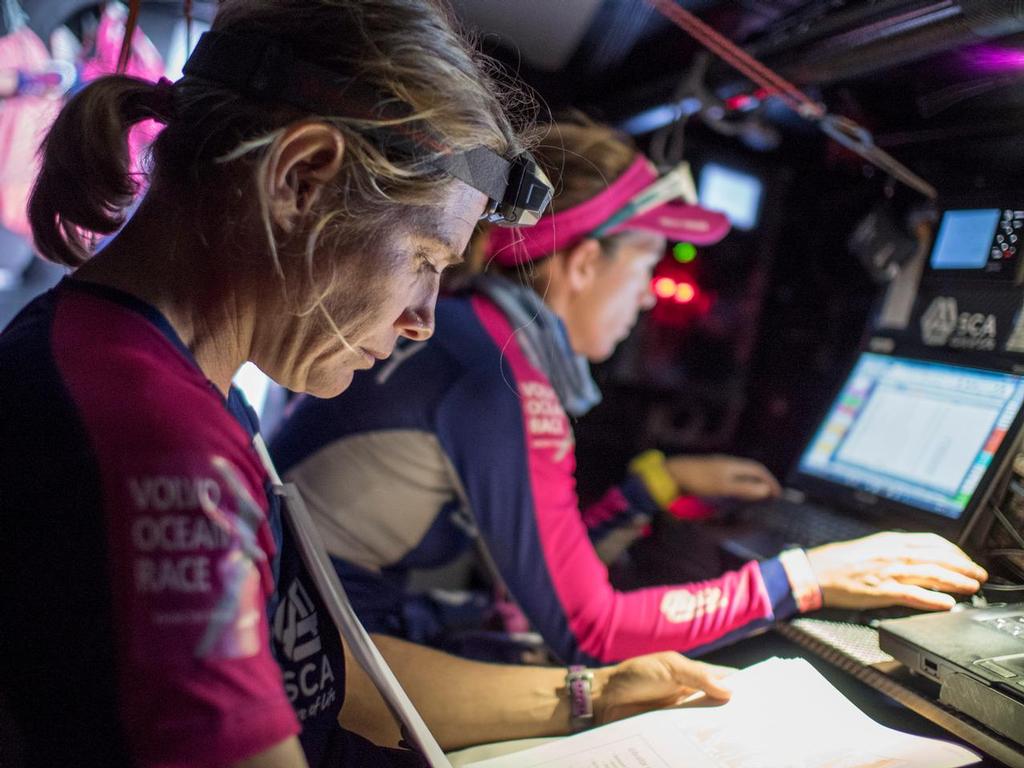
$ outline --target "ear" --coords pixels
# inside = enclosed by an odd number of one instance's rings
[[[603,257],[600,244],[596,238],[587,238],[582,241],[564,253],[561,265],[562,276],[565,280],[565,284],[571,294],[576,294],[587,290],[596,279]]]
[[[270,214],[274,224],[285,232],[290,233],[301,218],[310,212],[321,195],[326,184],[333,180],[339,171],[344,153],[344,139],[338,129],[322,121],[309,120],[291,124],[273,144],[269,152],[266,180]]]

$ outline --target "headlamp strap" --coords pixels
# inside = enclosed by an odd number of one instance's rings
[[[397,121],[394,125],[361,129],[385,152],[393,151],[409,158],[423,160],[428,167],[451,175],[488,196],[492,202],[487,215],[497,223],[514,224],[533,223],[550,202],[553,187],[526,152],[510,161],[485,146],[454,153],[436,135],[425,129],[422,122],[408,119],[414,112],[410,105],[361,81],[298,58],[289,43],[255,34],[237,34],[210,30],[202,35],[183,69],[185,75],[219,83],[254,100],[283,102],[313,114],[341,116],[370,121]]]

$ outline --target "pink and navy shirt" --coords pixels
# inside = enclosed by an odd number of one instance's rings
[[[279,469],[300,487],[356,608],[369,629],[430,643],[438,612],[423,620],[422,598],[410,593],[409,574],[450,564],[480,537],[511,597],[560,660],[576,663],[610,662],[649,652],[703,650],[798,610],[786,570],[778,559],[749,563],[716,579],[623,592],[613,589],[594,542],[611,529],[654,512],[655,507],[639,477],[611,490],[596,506],[581,511],[576,494],[574,442],[569,420],[544,372],[530,365],[502,311],[486,297],[474,294],[443,299],[438,305],[435,336],[426,343],[401,345],[390,359],[356,380],[346,393],[332,400],[299,399],[270,446]]]
[[[254,755],[299,732],[310,765],[388,765],[412,753],[384,753],[336,724],[344,693],[344,658],[340,642],[287,535],[252,440],[257,428],[255,417],[236,390],[226,400],[205,377],[168,322],[151,307],[119,291],[69,279],[31,303],[0,336],[0,512],[5,529],[0,541],[0,598],[6,622],[0,636],[0,686],[25,765],[138,766],[224,766]]]

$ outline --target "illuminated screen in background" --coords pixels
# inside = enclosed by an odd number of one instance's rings
[[[763,187],[761,180],[754,176],[713,163],[707,163],[701,170],[698,195],[700,204],[707,209],[722,212],[727,216],[734,227],[743,230],[750,230],[757,226]]]
[[[946,211],[943,215],[931,256],[931,266],[935,269],[983,269],[988,261],[990,249],[1001,214],[999,209],[982,209],[980,210],[956,210]]]
[[[241,390],[248,402],[256,412],[258,416],[262,417],[272,383],[268,376],[261,371],[252,362],[247,362],[236,372],[232,383]]]
[[[799,463],[800,472],[868,492],[952,519],[960,518],[1024,402],[1024,380],[1020,376],[863,353]]]

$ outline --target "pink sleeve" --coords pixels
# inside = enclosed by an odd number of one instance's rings
[[[131,452],[103,466],[110,548],[122,720],[137,766],[223,766],[254,755],[299,732],[297,721],[284,691],[280,669],[270,654],[266,601],[273,587],[269,561],[275,550],[266,517],[266,498],[250,467],[247,474],[222,457],[188,454],[152,456]]]
[[[519,344],[507,342],[514,332],[502,314],[491,304],[475,296],[474,303],[480,321],[495,342],[514,375],[526,452],[527,497],[513,534],[503,543],[507,548],[515,543],[529,557],[528,532],[535,525],[543,562],[558,606],[545,605],[551,600],[537,588],[523,586],[536,571],[536,559],[530,559],[528,568],[519,562],[503,575],[533,624],[539,628],[548,643],[566,660],[580,652],[605,663],[634,655],[667,650],[683,651],[712,642],[746,625],[773,616],[773,602],[756,561],[713,580],[623,592],[615,591],[588,535],[575,492],[573,438],[568,419],[546,377],[531,365]],[[613,495],[605,511],[614,510],[616,500]],[[599,524],[600,507],[592,521]]]
[[[613,486],[600,499],[582,510],[582,519],[588,529],[594,529],[614,522],[630,509],[630,503],[619,487]]]
[[[748,624],[772,616],[772,603],[755,561],[713,580],[623,592],[617,591],[609,584],[607,570],[597,557],[578,512],[573,477],[574,462],[571,454],[560,459],[548,449],[531,446],[529,459],[531,484],[539,535],[547,567],[571,631],[583,652],[603,662],[620,660],[634,655],[666,650],[683,651],[706,644]]]

